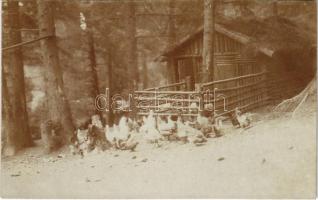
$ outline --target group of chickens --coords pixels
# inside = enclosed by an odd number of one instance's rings
[[[153,111],[151,111],[147,117],[143,117],[142,123],[140,127],[139,132],[143,134],[145,139],[150,142],[154,143],[158,146],[160,146],[160,141],[165,140],[174,140],[186,142],[190,142],[198,145],[203,143],[207,141],[206,138],[211,136],[214,132],[216,135],[220,134],[221,128],[220,124],[212,124],[207,117],[202,117],[199,113],[195,120],[191,121],[185,121],[185,123],[183,119],[180,115],[177,117],[173,116],[163,117],[155,117]]]
[[[103,126],[99,115],[93,115],[87,128],[78,128],[71,140],[72,144],[70,147],[73,154],[80,154],[82,157],[91,151],[104,151],[104,150],[112,147],[121,150],[129,150],[134,151],[140,141],[137,136],[139,135],[144,141],[155,144],[157,147],[161,147],[161,141],[167,140],[172,141],[179,141],[192,143],[198,146],[204,144],[207,140],[207,138],[221,136],[223,127],[222,122],[225,118],[221,117],[214,118],[205,116],[201,113],[194,117],[189,117],[185,120],[181,115],[177,116],[155,116],[154,112],[151,110],[148,115],[138,120],[132,120],[126,115],[121,116],[118,124],[114,124],[111,128],[109,125]],[[237,108],[234,113],[229,116],[234,126],[236,126],[244,128],[249,126],[251,121],[249,115],[242,114]]]

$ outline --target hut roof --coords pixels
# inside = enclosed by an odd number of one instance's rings
[[[215,25],[215,31],[225,35],[234,40],[268,56],[272,57],[275,52],[284,49],[298,49],[306,47],[312,47],[312,45],[316,44],[316,39],[315,37],[316,33],[312,33],[303,29],[288,19],[280,17],[272,17],[264,19],[247,18],[231,19],[232,20],[224,19],[219,20]],[[155,61],[163,61],[165,57],[174,52],[185,43],[203,33],[203,26],[200,26],[195,32],[183,38],[172,47],[167,49],[156,58]]]

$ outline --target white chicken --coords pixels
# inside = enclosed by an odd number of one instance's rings
[[[158,129],[160,133],[161,134],[165,136],[167,135],[171,135],[172,133],[176,128],[176,124],[175,122],[171,120],[171,116],[169,116],[167,120],[168,121],[163,120],[159,118],[158,119],[158,124],[157,122]]]
[[[156,120],[154,116],[154,112],[151,110],[147,118],[144,118],[144,123],[142,127],[141,126],[141,130],[144,134],[144,137],[147,141],[155,143],[159,146],[158,142],[161,137],[160,132],[157,130],[156,125]]]
[[[202,135],[202,133],[198,130],[190,126],[188,121],[185,123],[183,123],[181,117],[178,117],[177,124],[177,136],[182,140],[191,140],[191,138]]]
[[[118,135],[119,130],[117,125],[112,126],[114,127],[109,127],[109,125],[106,125],[105,134],[107,141],[111,143],[112,145],[115,144],[117,135]]]
[[[223,127],[223,120],[226,118],[222,117],[216,117],[215,120],[215,122],[213,126],[213,130],[215,134],[216,138],[217,137],[221,136]]]
[[[214,109],[214,107],[212,103],[206,103],[208,104],[204,104],[204,109],[209,111],[213,111]]]
[[[202,114],[198,114],[197,119],[197,125],[196,129],[197,127],[206,137],[210,137],[212,132],[213,132],[213,127],[212,123],[211,123],[209,118],[201,115]]]
[[[127,140],[129,135],[129,133],[128,118],[126,116],[122,116],[120,120],[119,121],[119,126],[118,124],[119,132],[117,136],[117,139],[120,140]]]
[[[110,126],[106,125],[106,133],[105,131],[106,138],[116,149],[125,150],[131,150],[133,151],[136,147],[138,143],[139,142],[136,142],[134,136],[133,138],[134,131],[129,131],[128,122],[127,123],[127,118],[124,117],[120,119],[119,126],[115,125],[112,127],[108,127]]]
[[[91,117],[92,125],[102,129],[103,127],[102,123],[100,119],[100,115],[96,115],[98,114],[94,115]]]
[[[189,111],[192,113],[198,110],[198,106],[197,103],[193,102],[189,105]]]
[[[136,140],[136,132],[134,127],[134,123],[130,118],[123,116],[119,122],[119,125],[120,137],[118,140],[117,144],[117,148],[123,150],[129,150],[134,151],[138,143]]]
[[[244,128],[249,127],[251,123],[251,115],[250,113],[246,113],[242,114],[240,110],[237,108],[236,107],[234,114],[234,116],[237,120],[239,124],[239,127]]]
[[[129,127],[129,132],[136,131],[138,128],[138,123],[134,120],[130,120],[132,119],[128,118],[127,126]]]
[[[192,102],[189,107],[192,109],[197,109],[198,107],[197,103],[193,102]]]
[[[205,127],[209,125],[209,119],[206,117],[200,115],[202,114],[198,114],[197,116],[197,120],[198,124],[202,127]]]

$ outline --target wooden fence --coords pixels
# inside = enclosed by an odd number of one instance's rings
[[[215,115],[225,115],[233,111],[237,107],[243,110],[249,110],[258,107],[262,106],[268,102],[267,77],[267,72],[259,72],[261,73],[250,74],[227,79],[214,81],[212,82],[202,84],[201,88],[201,92],[206,93],[210,93],[210,96],[212,96],[213,101],[211,102],[214,106]],[[211,95],[211,90],[213,92]]]
[[[269,100],[268,95],[267,72],[259,72],[261,73],[250,74],[232,78],[205,83],[200,85],[199,90],[191,91],[165,90],[170,88],[185,87],[186,89],[187,81],[159,87],[146,89],[142,91],[135,91],[135,107],[137,115],[148,115],[149,111],[153,110],[156,115],[176,115],[181,114],[184,116],[196,116],[198,112],[208,107],[214,109],[214,115],[218,116],[225,115],[233,111],[237,107],[244,111],[265,105]]]

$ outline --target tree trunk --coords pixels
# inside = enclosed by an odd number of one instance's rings
[[[175,44],[176,40],[176,35],[175,24],[176,26],[175,17],[175,13],[176,15],[175,8],[175,0],[170,0],[169,2],[169,6],[168,31],[168,48],[172,48]],[[171,73],[172,70],[173,72],[174,64],[171,60],[167,62],[167,73],[168,81],[169,83],[173,83],[176,81],[174,73]]]
[[[128,2],[128,15],[127,13],[128,21],[128,33],[127,31],[129,41],[129,45],[128,49],[129,53],[128,60],[128,68],[129,66],[128,72],[131,78],[132,84],[130,88],[132,90],[136,89],[138,85],[139,79],[137,61],[137,49],[136,30],[136,23],[135,8],[135,4],[134,0],[132,0]]]
[[[8,93],[11,97],[10,99],[11,103],[13,116],[15,127],[18,127],[16,131],[16,135],[14,139],[17,150],[23,147],[30,146],[32,145],[32,140],[31,135],[29,131],[28,120],[27,108],[26,104],[25,85],[24,74],[23,61],[23,57],[22,52],[20,47],[14,49],[9,52],[8,75],[8,83],[12,92],[9,91]],[[9,32],[7,44],[9,46],[16,44],[21,43],[22,39],[21,38],[18,1],[8,1],[8,26]]]
[[[97,68],[96,58],[94,40],[93,34],[91,31],[87,31],[86,34],[88,39],[89,53],[89,57],[91,70],[92,78],[93,91],[94,99],[100,94],[99,85],[98,75]],[[104,123],[103,115],[101,111],[98,111],[98,109],[95,109],[95,113],[99,115],[103,122]]]
[[[201,72],[201,78],[202,82],[207,82],[213,80],[213,73],[214,69],[213,68],[214,50],[213,45],[214,31],[214,0],[204,0],[204,22],[203,43],[203,64]]]
[[[16,126],[14,118],[13,112],[10,101],[9,92],[7,86],[6,78],[4,72],[3,67],[2,70],[2,129],[2,133],[1,134],[3,138],[1,140],[5,142],[2,144],[2,154],[5,156],[11,156],[15,154],[18,150],[20,145],[16,142],[19,140],[16,140],[18,131],[17,130],[19,129],[15,129]]]
[[[99,88],[99,84],[97,70],[96,58],[94,42],[93,34],[90,30],[89,32],[87,32],[88,41],[89,49],[89,57],[91,70],[92,74],[94,91],[94,97],[95,97],[100,94]]]
[[[69,139],[73,132],[74,128],[72,121],[70,109],[67,99],[64,92],[64,86],[62,70],[59,63],[58,52],[56,42],[54,20],[52,13],[53,6],[52,1],[37,0],[38,7],[40,36],[46,36],[51,35],[52,37],[41,41],[42,55],[43,64],[46,69],[46,100],[48,112],[47,120],[51,120],[54,126],[60,126],[62,135],[65,139]]]

